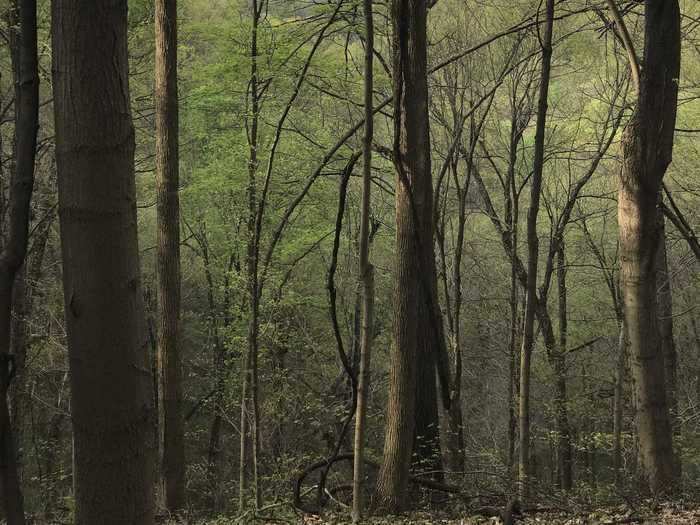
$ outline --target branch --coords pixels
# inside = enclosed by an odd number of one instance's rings
[[[632,40],[622,16],[614,0],[605,0],[611,12],[613,18],[620,31],[620,35],[626,51],[627,53],[630,64],[632,79],[636,91],[639,93],[640,85],[640,67],[638,58]]]

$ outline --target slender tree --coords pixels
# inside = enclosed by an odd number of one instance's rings
[[[150,525],[154,523],[154,419],[152,374],[149,363],[137,235],[134,164],[134,133],[130,105],[127,41],[127,0],[56,0],[52,5],[53,87],[66,328],[70,363],[71,409],[74,443],[75,522],[79,525],[124,525]]]
[[[362,323],[360,331],[360,351],[354,447],[352,520],[355,524],[361,520],[363,508],[364,464],[364,439],[368,389],[370,384],[370,365],[373,330],[373,267],[369,261],[370,215],[373,126],[373,78],[374,32],[372,0],[364,0],[365,34],[364,78],[364,95],[365,129],[363,148],[363,170],[362,203],[360,223],[360,238],[359,271],[362,289]]]
[[[537,289],[538,245],[537,222],[544,164],[545,133],[552,50],[552,38],[554,15],[554,0],[547,0],[544,34],[541,41],[542,51],[542,65],[540,80],[532,179],[530,197],[530,203],[527,219],[527,237],[528,255],[525,316],[520,368],[519,435],[520,442],[519,459],[519,473],[520,491],[522,499],[526,499],[528,495],[530,471],[530,394],[531,356],[534,344],[534,325],[537,306]]]
[[[165,506],[171,514],[185,507],[185,466],[184,433],[182,414],[182,358],[179,350],[180,310],[180,225],[179,214],[178,109],[177,64],[177,0],[155,0],[155,44],[156,169],[157,203],[157,267],[158,289],[157,323],[158,327],[157,348],[159,383],[160,430],[162,451],[161,462]]]
[[[8,404],[8,392],[16,365],[14,358],[10,353],[10,334],[14,281],[25,260],[29,235],[30,205],[34,181],[35,161],[38,128],[39,86],[37,48],[37,9],[35,0],[20,0],[19,4],[15,3],[12,8],[19,23],[19,34],[13,34],[13,64],[15,72],[15,150],[16,154],[15,169],[11,176],[9,204],[9,227],[0,252],[0,491],[8,525],[21,525],[25,523],[23,500],[18,473],[17,457]]]
[[[262,505],[258,473],[259,428],[258,376],[260,284],[258,268],[259,238],[256,227],[259,205],[258,201],[257,176],[259,162],[258,143],[259,139],[260,103],[258,63],[258,28],[266,0],[251,0],[252,20],[250,47],[250,74],[249,89],[250,117],[246,125],[249,151],[247,200],[248,204],[246,270],[248,282],[248,315],[247,350],[244,363],[241,400],[240,442],[239,487],[239,512],[244,512],[247,506],[250,475],[253,479],[256,509]]]
[[[567,410],[562,405],[567,401],[566,362],[568,331],[567,288],[567,276],[565,244],[562,238],[557,254],[557,278],[559,334],[558,348],[551,359],[557,372],[556,376],[558,395],[555,400],[555,409],[557,421],[558,481],[561,488],[566,491],[571,490],[573,483],[573,475],[572,471],[573,455],[571,440],[571,434]]]

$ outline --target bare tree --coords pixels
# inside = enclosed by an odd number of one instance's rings
[[[159,379],[160,435],[162,450],[162,471],[165,505],[169,512],[174,513],[182,509],[185,502],[185,465],[184,432],[182,416],[182,358],[179,350],[180,322],[180,247],[178,129],[177,46],[177,0],[157,0],[155,4],[155,39],[156,168],[158,235],[157,258],[158,295],[157,322],[158,327],[157,354]]]
[[[544,164],[545,131],[547,112],[552,50],[552,37],[554,17],[554,0],[546,0],[546,21],[543,38],[541,42],[542,52],[542,67],[540,81],[535,140],[534,161],[527,224],[528,261],[526,295],[526,306],[520,368],[519,437],[520,441],[519,456],[519,472],[520,492],[522,499],[526,499],[528,495],[530,471],[530,394],[531,356],[534,343],[534,325],[536,312],[537,292],[538,241],[537,222]]]
[[[373,274],[374,270],[369,260],[371,183],[372,170],[373,110],[373,78],[374,30],[372,0],[364,0],[365,36],[364,89],[365,131],[363,150],[363,177],[360,234],[359,274],[362,285],[362,323],[360,331],[360,353],[358,377],[356,417],[354,443],[353,486],[353,496],[352,517],[353,523],[359,522],[362,516],[363,508],[364,464],[364,438],[367,407],[367,396],[370,383],[370,364],[373,333],[373,301],[374,297]]]
[[[39,90],[37,47],[37,8],[35,0],[20,0],[19,4],[13,3],[12,12],[18,18],[19,34],[13,34],[14,45],[12,50],[15,79],[15,146],[16,156],[15,169],[11,176],[9,204],[9,227],[0,254],[0,491],[8,525],[21,525],[25,523],[23,499],[20,487],[15,446],[8,404],[8,392],[16,365],[14,358],[10,353],[10,337],[13,291],[15,279],[25,260],[29,236],[30,204],[34,182],[35,160],[38,128]]]

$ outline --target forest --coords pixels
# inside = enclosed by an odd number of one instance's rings
[[[700,23],[700,1],[679,0],[0,0],[0,523],[102,525],[283,523],[552,524],[700,523]]]

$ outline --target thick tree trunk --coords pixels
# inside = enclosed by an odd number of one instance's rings
[[[417,357],[418,366],[416,371],[415,406],[415,420],[412,469],[418,473],[429,473],[428,476],[439,480],[443,479],[440,439],[440,427],[439,422],[437,380],[436,372],[435,343],[431,330],[425,325],[429,325],[431,321],[423,322],[430,314],[425,310],[429,307],[419,299],[417,344],[418,348]]]
[[[56,0],[53,4],[52,20],[55,123],[66,326],[70,361],[71,405],[75,453],[75,521],[77,525],[151,525],[154,521],[154,418],[151,371],[149,367],[138,249],[134,168],[134,134],[130,106],[127,42],[127,1],[103,1]]]
[[[419,350],[419,311],[425,312],[425,294],[421,292],[421,280],[425,279],[436,284],[435,274],[421,273],[418,267],[427,263],[420,247],[432,251],[432,213],[425,213],[432,205],[432,191],[427,104],[428,100],[427,77],[427,0],[394,0],[392,4],[394,92],[394,159],[397,171],[396,194],[396,248],[394,294],[394,338],[390,359],[389,389],[385,433],[384,456],[377,483],[376,505],[392,512],[406,506],[407,487],[416,425],[416,390],[417,370],[419,366],[429,369],[430,381],[435,382],[434,365],[418,361],[426,356],[425,350]],[[423,267],[434,269],[434,257],[430,257],[433,265]]]
[[[36,0],[22,0],[12,8],[19,24],[19,34],[12,33],[12,48],[15,83],[15,147],[16,157],[15,168],[11,176],[9,204],[9,224],[6,243],[0,255],[0,493],[8,525],[23,525],[25,521],[22,496],[19,478],[15,444],[8,404],[8,392],[16,367],[15,356],[10,354],[11,319],[14,281],[24,262],[27,250],[30,215],[30,202],[33,188],[38,124],[39,90],[37,47]]]
[[[537,303],[537,287],[538,247],[537,220],[544,163],[545,134],[552,49],[552,37],[554,14],[554,0],[546,0],[546,21],[542,43],[542,67],[540,81],[533,167],[529,207],[527,221],[528,265],[527,270],[526,305],[520,368],[519,433],[520,446],[519,455],[519,478],[521,499],[526,500],[528,496],[530,469],[530,390],[531,356],[534,345],[534,326]]]
[[[630,343],[631,365],[636,394],[640,465],[643,477],[653,492],[669,491],[676,476],[667,396],[663,350],[660,343],[657,314],[657,289],[656,254],[659,244],[659,232],[657,216],[658,197],[663,177],[672,158],[680,66],[680,14],[677,0],[645,0],[645,39],[644,56],[637,108],[624,132],[622,140],[623,162],[620,178],[618,201],[621,273],[625,319]]]
[[[178,133],[177,42],[177,0],[155,0],[155,41],[156,170],[158,232],[157,233],[158,321],[158,337],[157,346],[161,419],[162,475],[165,508],[172,514],[183,509],[185,504],[185,469],[184,426],[182,416],[182,359],[179,346],[180,306],[180,249]]]

